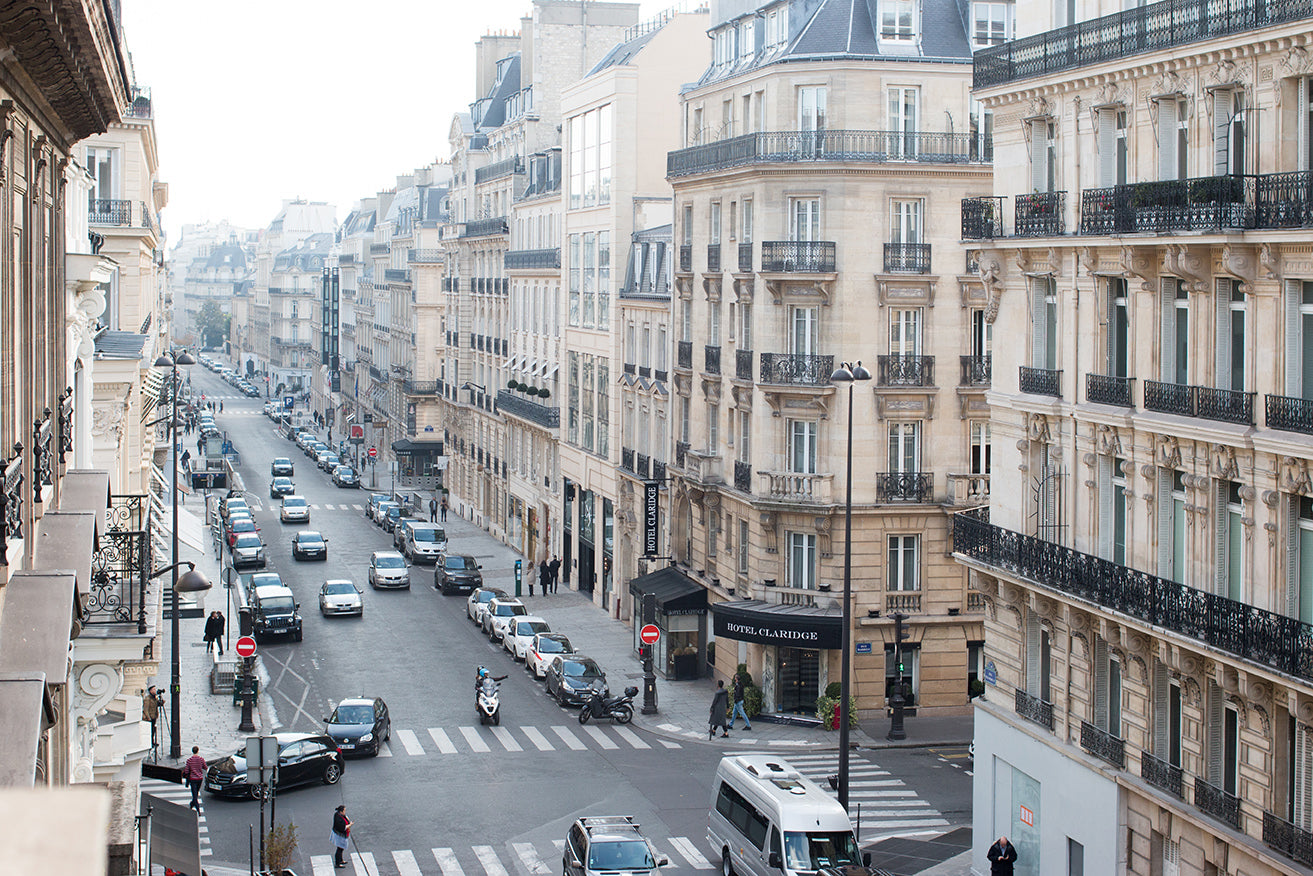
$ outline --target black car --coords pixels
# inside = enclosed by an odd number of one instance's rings
[[[548,668],[545,676],[547,693],[563,705],[582,705],[586,700],[586,691],[596,682],[600,688],[606,685],[606,675],[592,658],[577,653],[556,658]]]
[[[294,560],[311,559],[327,560],[327,545],[328,539],[318,532],[306,530],[297,532],[292,538],[292,555]]]
[[[473,557],[468,555],[448,555],[435,566],[434,587],[446,595],[454,593],[469,593],[483,585],[483,581],[479,565]]]
[[[357,474],[350,466],[344,465],[339,465],[334,469],[332,479],[334,484],[340,488],[344,487],[359,488],[359,480]]]
[[[369,698],[355,697],[342,700],[330,716],[325,718],[325,732],[335,740],[339,749],[344,755],[354,753],[377,755],[383,742],[390,738],[390,715],[385,702],[380,698]]]
[[[334,739],[326,734],[290,733],[274,733],[279,745],[279,762],[277,772],[267,776],[267,782],[279,791],[295,786],[320,782],[331,785],[338,782],[344,769],[343,758]],[[205,788],[208,793],[218,796],[241,797],[258,797],[258,788],[247,783],[245,746],[234,754],[210,765],[206,773]]]

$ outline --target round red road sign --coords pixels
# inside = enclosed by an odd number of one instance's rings
[[[368,450],[368,456],[372,459],[377,457],[377,447],[370,447]]]
[[[657,643],[660,637],[660,630],[655,624],[647,624],[642,627],[640,631],[640,639],[644,644],[651,645]]]
[[[241,657],[246,658],[253,656],[256,652],[257,647],[256,640],[250,636],[242,636],[236,641],[235,648],[236,653]]]

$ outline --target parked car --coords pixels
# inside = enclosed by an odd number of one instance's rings
[[[290,523],[295,522],[306,523],[310,522],[310,509],[309,504],[303,496],[291,495],[283,497],[280,509],[280,520],[284,523]]]
[[[375,492],[370,494],[366,502],[364,510],[364,516],[371,520],[375,520],[375,511],[378,504],[390,499],[390,494]]]
[[[403,556],[395,551],[375,551],[370,558],[368,576],[371,586],[375,588],[402,588],[409,589],[410,584],[409,571]]]
[[[393,508],[400,508],[398,504],[389,500],[385,500],[374,505],[374,515],[373,519],[375,523],[382,527],[389,511]]]
[[[226,497],[220,504],[220,513],[223,518],[227,519],[233,511],[240,509],[249,512],[249,508],[245,498],[239,495]]]
[[[503,647],[512,655],[513,659],[517,661],[525,659],[530,645],[537,634],[550,632],[550,626],[545,619],[534,615],[523,615],[511,619],[502,638]]]
[[[270,497],[276,499],[295,493],[295,485],[290,477],[278,476],[271,480],[269,489]]]
[[[263,568],[267,565],[267,561],[264,543],[257,533],[245,533],[238,536],[232,547],[232,566],[237,569],[250,567]]]
[[[557,633],[539,633],[532,640],[525,659],[525,666],[538,680],[543,678],[549,665],[557,656],[574,654],[575,650],[567,636]]]
[[[319,604],[321,616],[351,615],[363,617],[363,600],[361,592],[352,581],[345,579],[326,580],[320,589]]]
[[[339,488],[346,487],[359,488],[359,479],[354,469],[346,465],[339,465],[334,469],[332,480]]]
[[[326,734],[292,733],[275,733],[279,746],[278,769],[268,777],[269,783],[278,791],[299,785],[321,782],[331,785],[339,781],[344,769],[342,756],[332,737]],[[258,789],[247,784],[247,768],[244,746],[235,753],[209,766],[206,774],[205,787],[208,793],[218,796],[241,797],[256,797]]]
[[[482,628],[492,642],[500,642],[514,617],[528,615],[528,609],[518,598],[508,597],[496,597],[489,602],[482,616]]]
[[[469,593],[483,585],[481,567],[471,555],[447,555],[435,564],[434,587],[446,595],[454,593]]]
[[[244,516],[231,518],[227,527],[228,539],[228,545],[231,549],[240,535],[252,533],[258,534],[259,528],[251,517]]]
[[[328,560],[327,538],[317,531],[302,530],[296,533],[293,537],[291,547],[293,560],[314,559]]]
[[[482,627],[483,615],[489,602],[498,597],[508,597],[508,593],[498,588],[482,587],[473,591],[467,601],[467,615],[474,623]]]
[[[291,459],[286,457],[278,457],[273,460],[271,464],[271,476],[275,476],[294,477],[294,465]]]
[[[383,742],[390,738],[390,715],[386,704],[382,698],[351,697],[341,701],[330,716],[324,719],[326,734],[332,737],[343,754],[358,753],[377,755]]]
[[[599,686],[605,686],[606,676],[593,658],[577,654],[557,656],[550,664],[546,672],[546,692],[563,705],[582,705],[587,699],[587,690],[596,682]]]
[[[331,451],[326,454],[321,454],[317,460],[319,468],[328,473],[332,473],[341,462],[337,453]]]

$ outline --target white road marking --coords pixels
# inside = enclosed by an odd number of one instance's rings
[[[407,729],[397,731],[398,737],[408,754],[414,756],[419,756],[425,753],[414,732]]]
[[[698,850],[691,840],[685,837],[670,837],[669,842],[695,869],[706,870],[715,869],[710,863]]]
[[[658,742],[667,749],[678,749],[682,748],[682,745],[676,742],[662,738],[658,738]]]
[[[941,817],[936,819],[902,820],[884,820],[867,822],[863,818],[862,828],[872,828],[931,827],[946,826],[950,823]]]
[[[461,733],[465,738],[473,751],[483,753],[490,752],[490,748],[479,735],[477,730],[473,727],[469,726],[463,726],[459,728]]]
[[[419,866],[412,852],[408,850],[392,851],[393,858],[399,872],[400,876],[422,876]]]
[[[508,728],[499,726],[495,726],[491,728],[493,734],[504,747],[507,751],[514,752],[523,751],[523,749],[515,739]]]
[[[456,857],[454,851],[450,848],[433,848],[432,852],[442,872],[443,876],[464,876],[463,870]]]
[[[586,745],[582,742],[572,733],[568,727],[562,726],[553,726],[552,729],[565,743],[571,750],[582,750],[586,749]]]
[[[492,846],[480,845],[472,848],[488,876],[510,876],[498,858]]]
[[[372,853],[351,853],[350,859],[357,875],[358,876],[376,876],[379,872]]]
[[[618,749],[620,747],[614,742],[599,728],[592,726],[586,725],[582,728],[588,734],[598,743],[601,748],[608,750]]]
[[[651,746],[638,737],[636,733],[627,727],[621,726],[613,728],[615,733],[636,749],[650,749]]]
[[[386,742],[380,743],[378,757],[392,757],[393,754],[389,746]]]
[[[539,857],[533,845],[529,843],[512,843],[512,847],[524,865],[532,876],[548,876],[550,870]]]
[[[530,727],[523,727],[522,731],[537,748],[541,751],[550,751],[555,749],[550,742],[537,728],[529,726]]]
[[[332,856],[324,855],[311,856],[311,863],[313,876],[332,876],[334,869]]]
[[[441,754],[454,754],[458,751],[444,730],[440,728],[429,728],[428,732],[433,739]]]

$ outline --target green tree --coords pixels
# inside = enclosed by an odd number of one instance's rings
[[[228,338],[231,319],[230,315],[223,313],[218,303],[214,301],[206,301],[202,306],[196,317],[196,327],[200,335],[200,341],[202,348],[209,348],[221,346]]]

